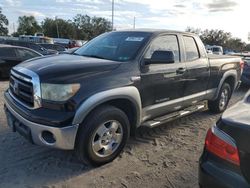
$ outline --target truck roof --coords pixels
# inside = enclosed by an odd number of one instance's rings
[[[188,32],[178,31],[174,30],[160,29],[123,29],[125,30],[112,31],[115,32],[143,32],[155,34],[166,33],[172,33],[181,34],[192,35],[197,36],[197,34]]]

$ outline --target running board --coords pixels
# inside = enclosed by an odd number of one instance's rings
[[[179,118],[180,118],[193,113],[201,110],[205,108],[207,108],[206,107],[205,103],[201,104],[198,104],[194,106],[187,108],[183,110],[166,115],[159,117],[155,118],[155,119],[144,122],[141,126],[152,128],[156,127],[160,125],[176,119]]]

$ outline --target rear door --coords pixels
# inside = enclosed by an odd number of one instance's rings
[[[172,34],[168,34],[163,36],[159,36],[152,41],[143,59],[150,59],[154,51],[160,50],[167,51],[173,51],[175,56],[175,63],[171,64],[159,64],[143,65],[141,73],[141,81],[142,91],[140,92],[142,96],[143,106],[144,107],[143,111],[146,118],[150,118],[159,116],[182,108],[182,100],[184,88],[184,72],[178,70],[185,70],[185,63],[181,63],[180,50],[178,39],[177,35]]]
[[[207,94],[207,89],[210,76],[210,68],[208,59],[205,50],[206,49],[198,46],[203,46],[199,40],[196,40],[196,38],[192,36],[185,36],[184,34],[183,39],[184,55],[187,72],[185,75],[184,101],[184,105],[187,106],[194,104],[204,99]]]

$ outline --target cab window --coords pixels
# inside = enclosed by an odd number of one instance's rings
[[[6,48],[2,47],[4,48],[0,48],[0,57],[8,57],[15,58],[16,56],[14,49],[15,48]]]
[[[24,49],[16,49],[18,55],[22,60],[26,60],[36,57],[40,56],[36,53],[35,52]]]
[[[193,61],[197,59],[199,59],[200,55],[199,57],[199,52],[194,38],[193,37],[185,36],[183,37],[185,50],[186,61]]]
[[[152,55],[155,51],[160,51],[158,50],[165,51],[172,51],[174,53],[175,61],[176,62],[180,62],[180,54],[178,40],[176,35],[167,35],[165,36],[161,36],[153,40],[153,41],[150,46],[145,55],[145,59],[150,59]]]

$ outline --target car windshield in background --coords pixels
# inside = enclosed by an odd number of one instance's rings
[[[248,64],[246,65],[250,66],[250,58],[244,58],[244,61]]]
[[[74,54],[79,55],[98,58],[124,62],[129,61],[135,58],[137,53],[141,48],[148,40],[151,35],[151,33],[143,32],[110,32],[112,33],[107,33],[100,36],[87,43],[87,44],[75,51]]]
[[[221,52],[221,49],[219,48],[213,48],[213,52]]]

